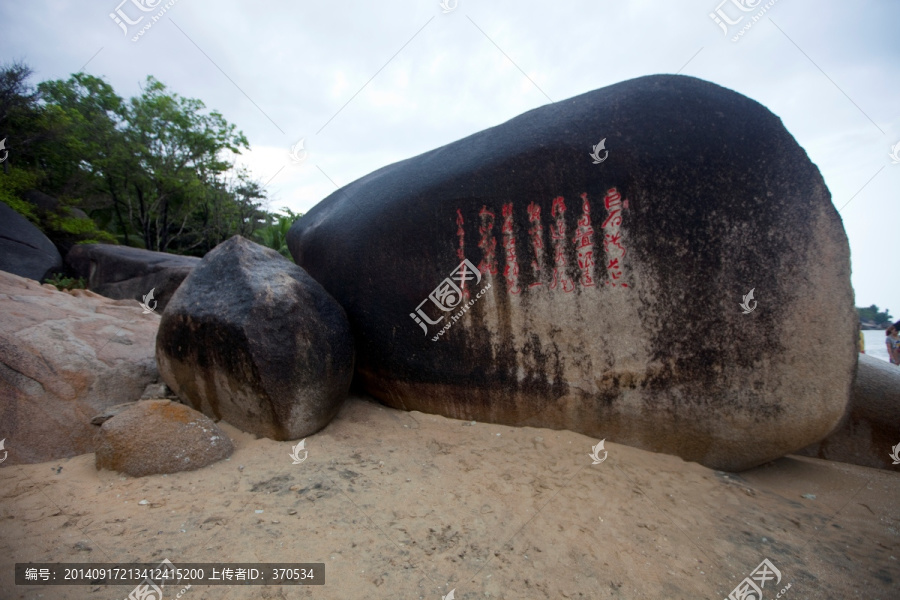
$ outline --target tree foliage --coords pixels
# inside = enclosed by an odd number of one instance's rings
[[[270,241],[279,252],[283,242],[271,233],[256,233],[273,227],[283,216],[265,211],[266,191],[247,171],[233,167],[235,157],[250,146],[245,136],[215,110],[208,110],[201,100],[182,97],[151,76],[146,79],[139,95],[125,100],[102,78],[78,72],[65,80],[44,81],[33,87],[27,83],[32,71],[24,63],[13,63],[0,68],[0,139],[6,138],[9,152],[0,183],[0,198],[24,213],[31,209],[21,198],[26,184],[62,201],[60,213],[41,219],[28,216],[46,228],[54,227],[85,239],[113,241],[154,250],[200,255],[234,234]],[[82,209],[106,236],[98,235],[82,217],[71,214],[71,208]]]
[[[857,307],[857,311],[861,320],[874,322],[876,326],[882,327],[887,325],[892,322],[893,318],[890,314],[888,309],[881,311],[878,306],[874,304],[865,308]]]
[[[301,213],[295,213],[285,206],[282,210],[283,214],[275,214],[269,215],[269,220],[265,226],[255,232],[254,239],[261,244],[277,251],[288,259],[293,260],[288,248],[287,239],[287,235],[294,222],[304,215]]]

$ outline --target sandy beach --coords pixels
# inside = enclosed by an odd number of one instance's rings
[[[180,596],[186,599],[316,598],[331,599],[412,598],[439,600],[453,590],[455,600],[558,598],[598,599],[724,598],[766,558],[781,572],[781,580],[764,587],[767,600],[790,584],[782,599],[896,599],[900,549],[897,473],[791,455],[738,475],[714,471],[678,458],[606,442],[607,459],[594,465],[589,455],[596,441],[572,432],[465,422],[415,412],[403,413],[358,396],[347,401],[338,417],[326,429],[306,439],[307,460],[294,466],[290,457],[292,443],[258,439],[220,422],[237,447],[231,458],[198,471],[134,478],[95,469],[93,454],[40,464],[0,467],[0,587],[3,599],[123,599],[134,586],[14,586],[13,567],[15,562],[210,562],[324,562],[325,586],[193,586]],[[182,591],[172,587],[165,599]]]

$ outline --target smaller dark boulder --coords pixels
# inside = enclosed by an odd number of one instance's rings
[[[865,354],[859,354],[858,369],[852,388],[847,413],[836,429],[824,439],[797,452],[798,454],[875,468],[897,469],[890,456],[892,447],[900,442],[900,367]]]
[[[62,267],[62,257],[55,246],[37,227],[6,204],[0,201],[0,270],[38,281],[42,281],[50,273]]]
[[[175,293],[161,319],[157,337],[156,355],[161,377],[179,397],[203,413],[254,434],[280,441],[298,439],[323,428],[336,414],[349,389],[354,363],[354,347],[347,316],[339,304],[304,270],[271,249],[265,248],[237,235],[210,251]]]
[[[49,195],[38,190],[28,190],[22,194],[22,198],[43,211],[51,212],[56,211],[59,205],[59,200]]]
[[[138,402],[101,423],[100,440],[95,459],[97,469],[114,470],[135,477],[195,470],[226,458],[232,454],[234,447],[229,437],[209,418],[184,405],[166,400],[148,400]]]
[[[22,198],[34,205],[42,211],[49,212],[56,212],[64,214],[63,209],[67,209],[69,214],[74,217],[86,219],[90,217],[83,211],[74,207],[62,207],[59,200],[49,195],[38,190],[28,190],[22,194]]]
[[[153,289],[156,303],[149,306],[160,312],[166,307],[175,291],[184,279],[199,262],[200,258],[172,254],[110,244],[80,244],[73,247],[66,256],[66,263],[76,274],[86,280],[89,289],[101,295],[115,299],[133,299],[140,302]]]

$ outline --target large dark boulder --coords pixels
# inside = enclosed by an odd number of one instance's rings
[[[177,291],[163,314],[157,338],[157,360],[161,377],[173,391],[199,411],[248,432],[278,440],[294,440],[318,431],[334,417],[346,395],[352,378],[354,355],[353,343],[346,315],[338,303],[305,271],[273,250],[268,249],[237,235],[210,251]]]
[[[80,244],[73,247],[66,256],[66,264],[79,276],[85,278],[89,289],[108,298],[141,300],[154,289],[155,308],[160,312],[164,309],[183,280],[199,262],[201,258],[151,251],[125,246],[106,244]]]
[[[856,360],[856,327],[847,238],[819,171],[775,115],[758,103],[728,89],[688,76],[642,77],[547,105],[451,144],[383,168],[333,193],[292,226],[288,240],[293,257],[346,309],[357,342],[359,382],[389,406],[481,421],[569,429],[728,470],[746,469],[823,439],[845,411]]]
[[[41,281],[52,272],[62,267],[62,257],[55,246],[38,228],[3,202],[0,202],[0,270],[35,280]]]
[[[799,454],[876,468],[897,469],[890,455],[893,446],[900,443],[900,367],[865,354],[859,354],[857,373],[853,385],[847,413],[837,428],[823,440],[800,450]]]

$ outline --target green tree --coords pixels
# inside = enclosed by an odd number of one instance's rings
[[[202,113],[205,106],[200,100],[184,98],[168,92],[163,84],[149,76],[141,96],[131,99],[127,116],[128,120],[127,137],[138,161],[139,175],[132,183],[134,193],[128,196],[130,213],[147,249],[164,251],[180,240],[209,187],[233,166],[221,157],[226,150],[238,155],[241,148],[250,148],[247,139],[218,112]]]
[[[205,190],[204,196],[199,203],[189,230],[184,234],[185,246],[191,251],[202,255],[224,240],[236,234],[250,238],[261,227],[266,225],[271,217],[261,207],[265,193],[260,183],[251,179],[245,169],[235,169],[228,177],[213,181]]]
[[[115,219],[115,230],[119,232],[125,245],[131,243],[127,195],[132,178],[138,167],[136,158],[126,136],[127,118],[126,105],[109,84],[94,76],[78,73],[66,81],[60,80],[40,83],[38,87],[45,102],[58,110],[65,125],[65,134],[54,147],[44,151],[46,165],[57,165],[48,176],[44,186],[53,196],[88,198],[80,205],[108,227],[111,219]]]
[[[33,89],[27,81],[32,71],[22,63],[13,63],[0,69],[0,135],[8,135],[11,161],[4,163],[7,178],[0,182],[0,196],[37,223],[60,245],[88,240],[115,241],[157,250],[201,255],[235,233],[251,237],[257,229],[272,224],[274,217],[264,210],[265,190],[244,170],[234,168],[231,157],[250,147],[245,137],[217,111],[208,111],[200,100],[181,97],[150,76],[139,95],[126,101],[102,78],[80,73],[65,80],[44,81]],[[39,214],[21,197],[29,189],[37,189],[59,199],[62,206],[52,214]],[[89,220],[72,207],[88,212]],[[58,232],[60,240],[50,235],[50,230]]]
[[[878,306],[873,304],[873,305],[864,308],[860,307],[857,307],[857,311],[860,319],[874,322],[878,327],[885,326],[893,321],[893,318],[890,314],[888,309],[881,311]]]
[[[281,209],[284,214],[280,215],[276,213],[269,215],[270,219],[267,225],[256,232],[254,239],[260,244],[273,249],[277,251],[288,259],[293,260],[288,248],[287,239],[287,235],[293,223],[303,216],[303,213],[295,213],[285,206]]]
[[[39,91],[29,84],[28,80],[34,72],[26,64],[17,61],[4,64],[0,70],[0,140],[4,140],[5,149],[8,153],[3,163],[4,174],[9,174],[12,167],[16,166],[33,171],[39,171],[43,168],[42,160],[45,150],[58,142],[64,131],[65,127],[62,117],[55,109],[41,105]]]

